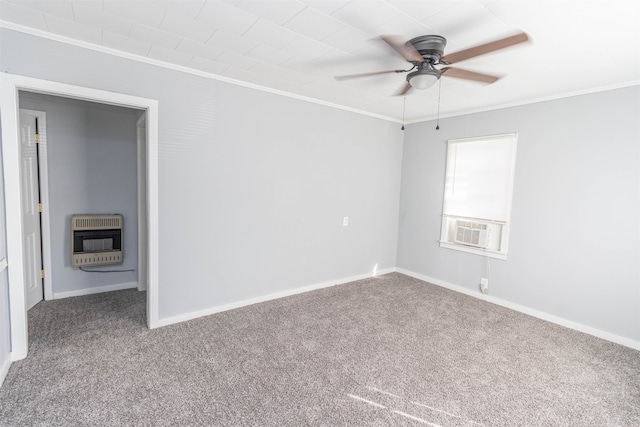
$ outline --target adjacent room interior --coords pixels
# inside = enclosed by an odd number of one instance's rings
[[[519,424],[632,425],[640,421],[640,66],[639,6],[629,1],[595,3],[505,2],[301,1],[35,2],[0,0],[0,51],[2,140],[0,190],[0,401],[16,425],[53,422],[52,414],[37,415],[39,405],[53,412],[57,386],[70,419],[118,424],[171,421],[227,425],[289,422],[294,424],[511,425]],[[73,215],[122,215],[122,234],[94,233],[83,243],[86,253],[117,253],[118,259],[85,267],[74,263]],[[621,41],[601,46],[589,25],[576,25],[575,34],[548,29],[577,13],[586,24],[595,19]],[[501,37],[508,44],[459,65],[454,54]],[[469,211],[472,183],[488,202]],[[92,412],[74,412],[81,398],[92,393]],[[43,391],[28,405],[16,390],[39,390]],[[30,138],[37,141],[30,161],[21,147]],[[600,73],[584,67],[597,50]],[[67,380],[48,384],[42,378],[63,374]],[[138,408],[123,396],[142,396]],[[40,234],[29,241],[29,223]],[[402,42],[383,34],[403,34]],[[41,378],[27,374],[42,368]],[[424,34],[441,34],[445,41]]]

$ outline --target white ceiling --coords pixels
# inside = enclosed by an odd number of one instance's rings
[[[408,38],[426,34],[440,34],[448,39],[446,54],[523,31],[529,34],[531,42],[462,62],[454,66],[505,77],[490,86],[448,77],[442,77],[440,115],[447,116],[640,83],[640,2],[636,0],[572,1],[462,0],[418,1],[396,0],[180,0],[134,1],[100,0],[58,1],[0,0],[0,24],[9,28],[76,40],[138,56],[144,60],[159,61],[328,103],[400,121],[403,113],[403,97],[391,96],[404,82],[405,74],[390,74],[338,82],[332,77],[336,75],[411,67],[406,61],[379,40],[379,34],[396,34]],[[406,122],[435,118],[438,107],[438,85],[424,91],[413,90],[406,98]]]

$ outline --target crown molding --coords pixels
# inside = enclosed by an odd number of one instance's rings
[[[402,123],[398,119],[350,107],[297,94],[252,83],[246,82],[223,76],[199,70],[154,59],[83,41],[37,29],[32,28],[5,21],[0,20],[0,28],[3,28],[42,38],[67,44],[139,62],[189,74],[211,79],[231,84],[274,94],[358,114],[396,123]]]
[[[394,123],[402,124],[403,120],[358,109],[318,99],[242,81],[227,77],[134,54],[83,41],[37,29],[20,25],[6,21],[0,20],[0,27],[54,41],[76,46],[127,59],[156,66],[244,87],[316,104],[387,121]],[[515,107],[561,99],[640,85],[640,80],[632,80],[632,81],[581,90],[566,92],[549,96],[464,110],[448,114],[440,114],[440,119],[455,117]],[[432,114],[418,119],[404,121],[404,125],[408,125],[436,120],[437,116]]]

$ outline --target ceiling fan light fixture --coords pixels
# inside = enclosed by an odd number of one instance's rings
[[[423,90],[427,89],[434,85],[440,77],[440,73],[435,70],[420,70],[415,72],[408,75],[407,78],[408,81],[411,86],[416,89]]]

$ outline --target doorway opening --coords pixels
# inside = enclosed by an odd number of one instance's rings
[[[15,361],[26,357],[28,345],[28,336],[26,311],[27,303],[24,290],[25,276],[24,241],[23,237],[24,223],[22,215],[21,174],[23,168],[20,163],[19,92],[32,92],[135,109],[144,111],[145,140],[143,149],[137,147],[138,152],[142,150],[145,154],[143,171],[144,177],[137,176],[138,186],[143,184],[146,195],[145,201],[137,203],[144,205],[143,216],[144,229],[142,246],[146,248],[146,262],[142,262],[146,268],[146,276],[144,281],[147,291],[147,324],[150,329],[158,326],[158,148],[158,102],[151,99],[14,75],[4,74],[0,83],[0,118],[2,125],[2,142],[4,166],[6,223],[7,235],[7,259],[9,263],[9,302],[11,317],[11,359]]]
[[[44,281],[44,297],[48,300],[140,287],[140,268],[145,271],[146,258],[138,258],[138,252],[145,249],[146,230],[138,226],[146,205],[146,183],[138,166],[146,164],[145,158],[137,160],[138,144],[146,146],[146,136],[138,141],[138,122],[144,119],[146,111],[31,92],[19,91],[20,118],[25,277],[28,309],[42,300]],[[102,230],[96,231],[81,225],[82,231],[77,231],[77,220],[88,218],[120,218],[118,223],[94,224]],[[87,239],[83,244],[77,237],[99,233],[102,239]],[[109,232],[118,232],[117,240],[105,238]],[[118,225],[120,230],[111,230],[104,227]],[[105,244],[116,248],[100,251]]]

